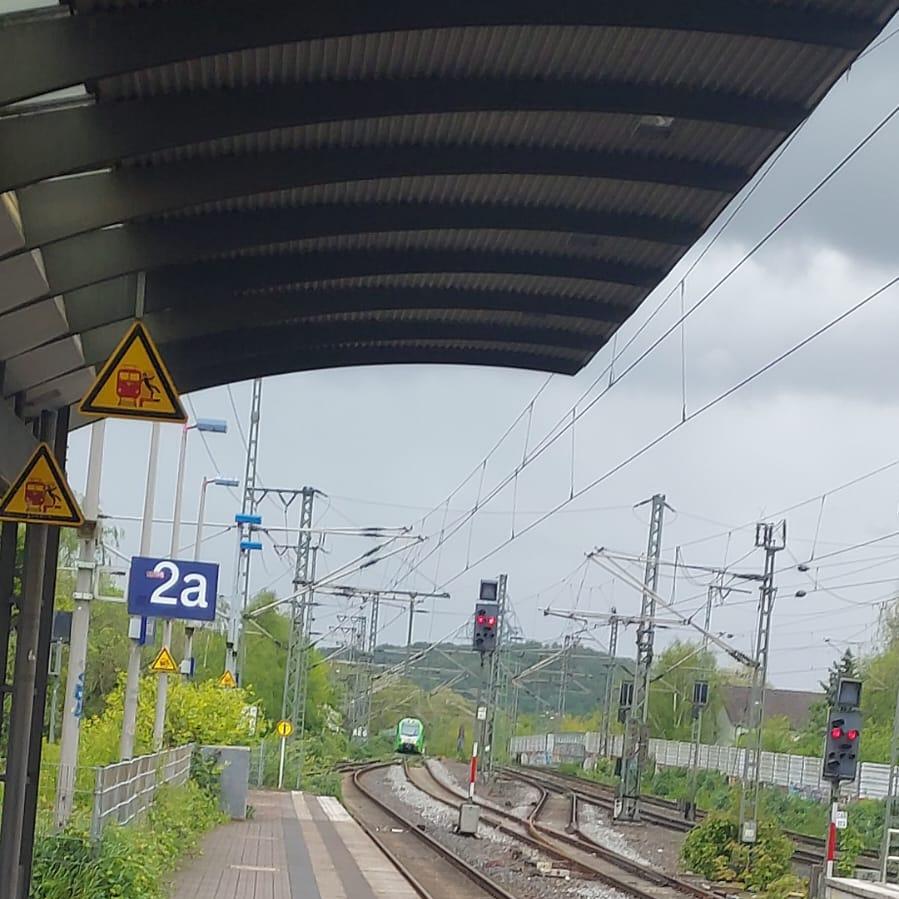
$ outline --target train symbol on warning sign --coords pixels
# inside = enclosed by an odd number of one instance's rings
[[[118,370],[116,376],[116,393],[118,405],[124,407],[143,408],[147,403],[160,403],[160,389],[154,382],[155,374],[132,367],[123,367]]]
[[[25,467],[0,501],[0,519],[14,521],[78,527],[83,523],[81,512],[51,449],[45,442],[38,445]]]
[[[106,362],[80,404],[79,409],[84,415],[107,416],[155,421],[186,422],[187,418],[173,381],[152,338],[144,325],[138,320],[130,328]]]
[[[26,481],[25,490],[25,504],[27,513],[45,513],[58,507],[61,503],[61,499],[56,490],[55,485],[41,480],[34,479]]]

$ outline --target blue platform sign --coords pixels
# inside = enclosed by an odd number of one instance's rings
[[[172,618],[199,621],[213,621],[215,617],[219,565],[212,563],[182,560],[141,557],[132,557],[128,586],[128,613],[135,616]]]

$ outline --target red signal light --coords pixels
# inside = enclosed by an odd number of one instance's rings
[[[495,626],[496,622],[496,617],[494,616],[488,616],[486,620],[487,626],[491,627]]]
[[[859,735],[859,731],[855,729],[852,729],[847,732],[846,736],[850,741],[854,741],[858,739]]]
[[[485,624],[487,620],[486,616],[480,613],[477,617],[477,624],[481,625]]]
[[[832,739],[837,740],[843,736],[843,732],[842,727],[838,726],[833,726],[830,731],[830,735]]]

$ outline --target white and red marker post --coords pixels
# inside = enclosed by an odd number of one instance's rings
[[[831,784],[831,812],[829,820],[827,838],[825,858],[825,875],[828,879],[833,877],[834,873],[834,867],[837,850],[837,826],[839,811],[839,782],[834,780]]]
[[[477,771],[479,744],[477,740],[474,740],[472,746],[472,754],[470,762],[469,782],[468,793],[469,799],[473,799],[475,795],[475,787],[477,775]]]

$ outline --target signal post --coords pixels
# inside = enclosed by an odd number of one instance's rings
[[[495,580],[485,580],[480,583],[478,602],[475,606],[472,641],[472,649],[480,654],[481,675],[478,685],[469,778],[468,801],[461,805],[457,830],[461,834],[476,835],[480,809],[474,802],[479,754],[487,730],[488,708],[482,704],[482,686],[485,658],[492,657],[497,647],[500,615],[499,598],[499,582]]]
[[[860,744],[862,721],[860,709],[861,680],[840,677],[837,687],[836,701],[830,710],[827,733],[825,739],[822,777],[831,782],[831,812],[827,829],[825,864],[825,879],[833,877],[837,842],[837,830],[846,827],[845,815],[839,811],[839,793],[841,784],[856,780],[860,754]],[[822,881],[821,895],[824,895],[824,881]]]

